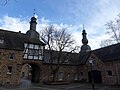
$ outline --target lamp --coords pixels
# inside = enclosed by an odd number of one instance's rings
[[[93,75],[93,63],[94,59],[92,58],[90,58],[89,61],[90,66],[91,70],[91,76],[92,84],[91,82],[92,86],[92,90],[95,90],[94,80]]]

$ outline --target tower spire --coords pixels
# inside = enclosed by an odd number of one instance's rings
[[[81,52],[86,52],[91,50],[90,46],[88,45],[86,44],[88,44],[88,40],[86,34],[87,36],[87,34],[84,28],[84,24],[83,26],[82,36],[83,36],[82,42],[83,44],[81,48]]]
[[[85,30],[84,27],[84,23],[83,26],[83,30]]]
[[[83,45],[87,45],[88,43],[88,41],[86,35],[87,34],[85,30],[84,29],[82,33],[83,37],[82,41]]]
[[[82,33],[83,37],[82,41],[83,45],[87,45],[88,44],[88,40],[86,34],[87,36],[87,34],[84,28],[84,23],[83,25],[83,32]]]
[[[38,20],[33,16],[31,17],[30,26],[30,30],[27,31],[26,34],[28,38],[40,39],[39,38],[39,34],[36,30],[36,26],[37,24],[36,20]]]
[[[31,18],[30,25],[30,30],[36,30],[36,26],[37,24],[36,20],[37,20],[35,16],[35,8],[34,10],[33,17]]]

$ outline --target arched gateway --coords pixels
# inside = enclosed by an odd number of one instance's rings
[[[23,63],[22,67],[23,65],[21,73],[21,78],[25,78],[31,80],[31,82],[35,83],[39,83],[40,82],[41,74],[41,69],[40,65],[41,67],[41,62],[37,61],[34,61],[32,62],[28,60],[24,60]]]

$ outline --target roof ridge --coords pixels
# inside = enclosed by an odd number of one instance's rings
[[[0,33],[1,31],[4,32],[12,33],[16,33],[20,34],[18,33],[24,34],[26,33],[21,33],[19,30],[19,32],[8,30],[4,29],[0,29]]]
[[[94,51],[100,50],[103,49],[109,48],[120,44],[120,43],[116,43],[108,46],[103,47],[93,50]]]

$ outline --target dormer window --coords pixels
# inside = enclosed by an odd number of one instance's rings
[[[4,42],[4,38],[2,36],[0,39],[0,44],[3,44]]]

